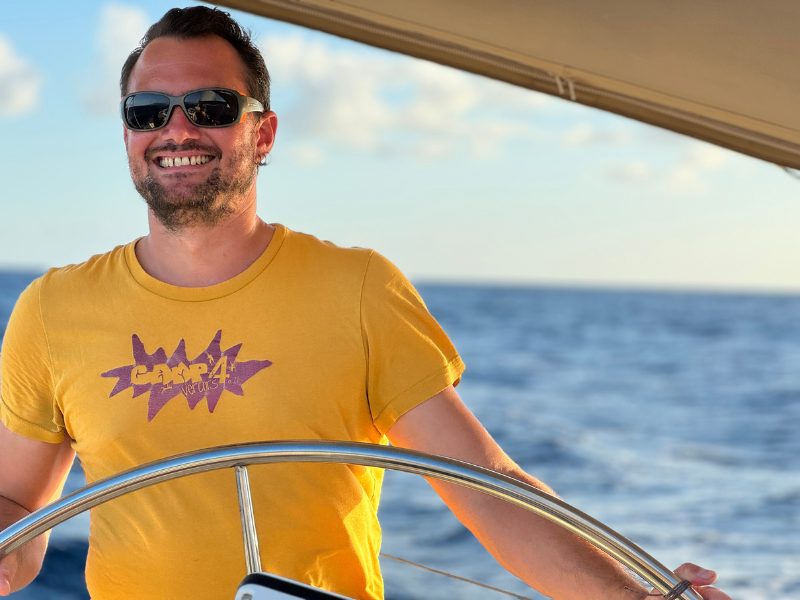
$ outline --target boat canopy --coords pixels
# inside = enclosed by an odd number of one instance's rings
[[[796,0],[567,0],[213,0],[215,4],[295,24],[497,79],[652,124],[783,166],[800,169],[800,3]]]

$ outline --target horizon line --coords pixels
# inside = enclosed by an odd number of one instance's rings
[[[666,282],[574,280],[515,278],[467,278],[446,276],[432,277],[428,275],[416,277],[412,275],[407,278],[416,286],[475,287],[521,289],[539,289],[573,291],[632,293],[656,293],[725,295],[770,296],[800,296],[800,285],[790,285],[782,286],[758,284],[720,284],[689,282]],[[46,273],[50,269],[42,267],[0,264],[0,276],[7,275],[17,276],[26,275],[33,279]]]

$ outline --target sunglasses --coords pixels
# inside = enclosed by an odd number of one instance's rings
[[[247,112],[264,112],[264,107],[258,100],[244,95],[234,90],[223,88],[203,88],[178,96],[172,96],[164,93],[148,91],[134,92],[123,96],[120,106],[123,122],[128,129],[136,131],[154,131],[167,125],[174,106],[180,106],[189,121],[199,127],[215,128],[232,126],[240,122]]]

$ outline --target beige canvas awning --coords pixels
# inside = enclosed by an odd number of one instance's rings
[[[216,4],[296,24],[491,77],[653,124],[784,166],[800,168],[800,0],[486,0],[214,0]]]

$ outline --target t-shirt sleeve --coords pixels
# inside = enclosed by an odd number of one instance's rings
[[[47,442],[58,443],[64,439],[64,422],[54,394],[50,355],[40,307],[40,293],[43,279],[37,279],[20,296],[11,315],[0,350],[0,418],[7,428],[27,438]]]
[[[386,433],[396,420],[406,412],[451,385],[457,385],[464,368],[458,353],[446,334],[428,311],[420,296],[399,270],[385,258],[373,252],[366,270],[361,299],[361,323],[367,359],[367,394],[374,424],[381,433]]]

